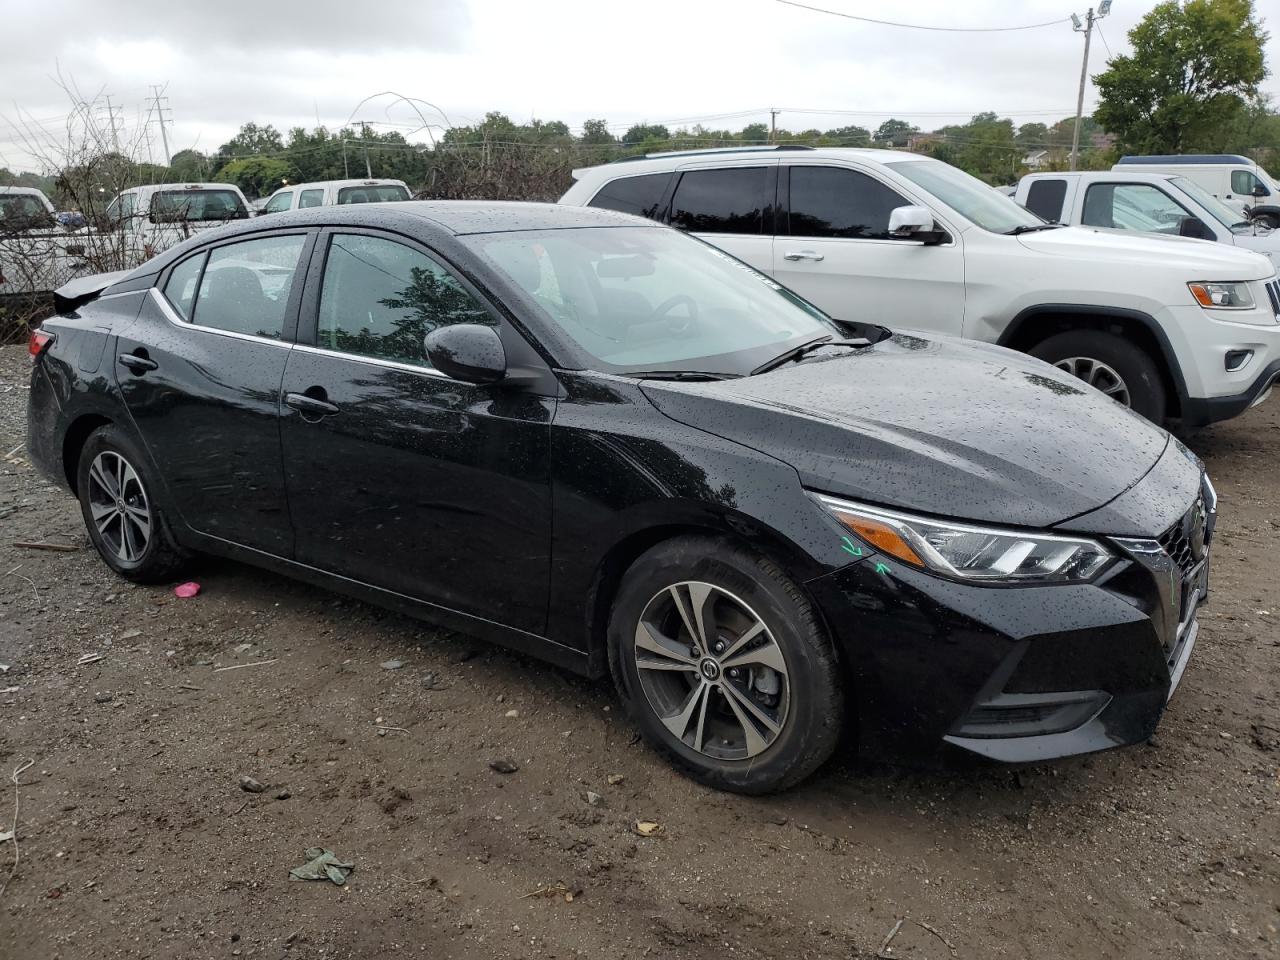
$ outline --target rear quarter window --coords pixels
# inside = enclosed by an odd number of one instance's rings
[[[617,178],[609,182],[591,199],[588,206],[611,210],[656,219],[660,218],[659,206],[671,179],[672,173],[660,173]]]
[[[410,197],[406,188],[398,185],[363,185],[339,188],[337,198],[337,204],[391,202],[409,200]]]

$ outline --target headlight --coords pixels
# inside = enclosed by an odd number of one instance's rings
[[[1091,539],[1035,533],[926,518],[871,507],[819,494],[817,499],[841,524],[878,550],[916,568],[957,580],[990,583],[1059,583],[1088,581],[1104,569],[1113,557],[1101,544]]]
[[[1198,303],[1203,307],[1211,309],[1251,309],[1255,304],[1247,282],[1190,282],[1188,287]]]

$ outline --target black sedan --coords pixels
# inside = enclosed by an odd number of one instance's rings
[[[1199,461],[1176,440],[1061,371],[1009,350],[834,320],[729,255],[670,229],[609,211],[548,205],[422,202],[295,211],[200,235],[132,271],[61,291],[58,314],[33,334],[29,440],[34,462],[77,494],[91,539],[111,569],[140,583],[174,579],[197,553],[231,556],[492,639],[594,677],[609,674],[638,729],[681,768],[715,787],[759,793],[799,782],[827,759],[846,730],[865,757],[935,759],[957,753],[1017,763],[1135,743],[1151,736],[1195,644],[1216,500]]]

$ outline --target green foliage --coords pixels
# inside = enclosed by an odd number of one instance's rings
[[[874,137],[875,141],[882,144],[895,147],[905,146],[911,135],[919,132],[918,128],[905,121],[892,118],[883,122],[877,130]]]
[[[238,158],[223,165],[214,178],[215,182],[235,184],[250,199],[268,195],[284,184],[284,182],[295,178],[292,167],[287,161],[271,157],[255,157]]]
[[[1187,0],[1185,5],[1171,0],[1159,4],[1128,34],[1134,54],[1113,57],[1106,71],[1094,78],[1101,98],[1094,118],[1114,135],[1125,152],[1150,154],[1222,150],[1266,75],[1262,46],[1268,37],[1254,15],[1252,0]]]

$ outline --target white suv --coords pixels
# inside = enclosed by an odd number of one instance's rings
[[[1265,397],[1280,372],[1280,280],[1266,257],[1240,249],[1152,236],[1133,236],[1052,225],[953,166],[915,154],[873,149],[771,147],[661,154],[575,171],[576,183],[559,202],[604,207],[649,217],[695,233],[791,288],[836,318],[916,328],[992,342],[1028,352],[1073,373],[1154,421],[1174,417],[1191,427],[1233,417]]]

